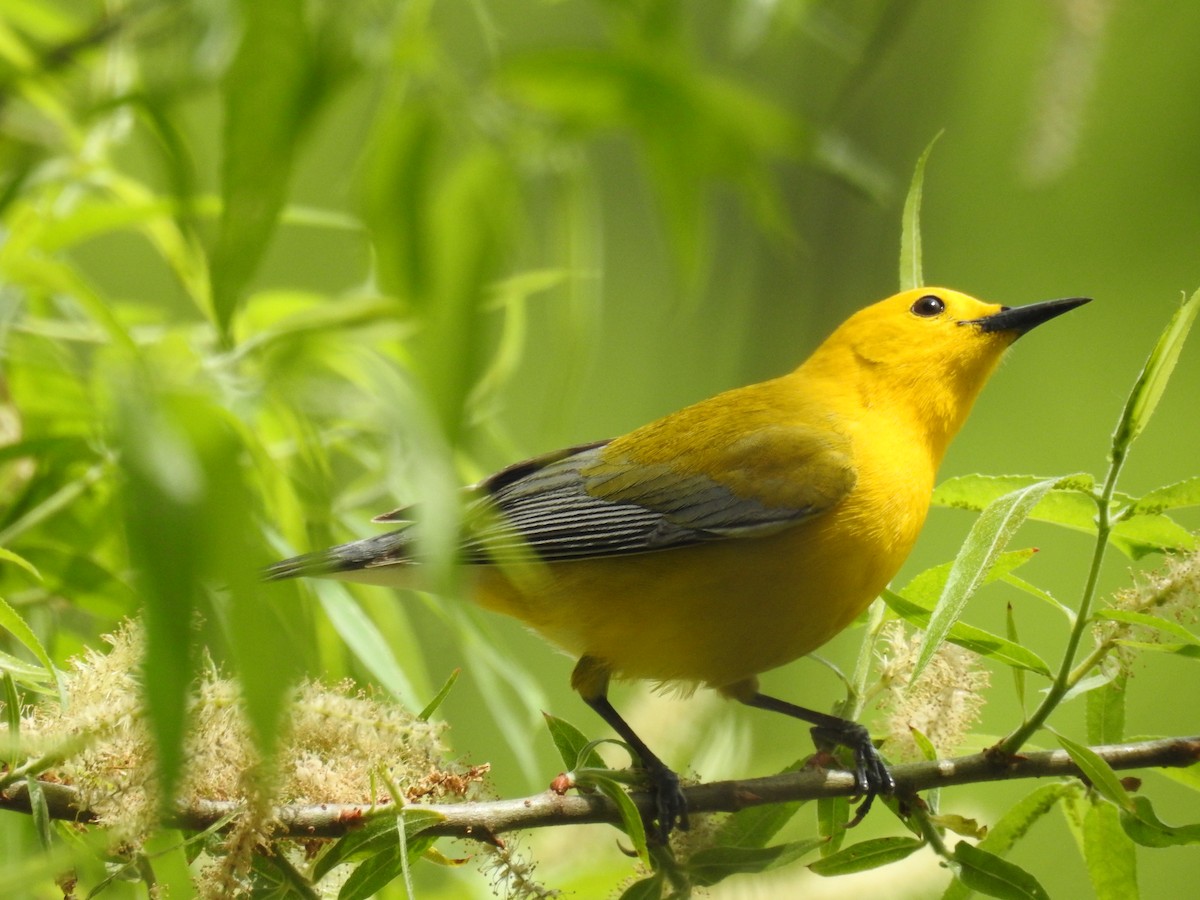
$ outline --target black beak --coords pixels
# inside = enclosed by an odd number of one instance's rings
[[[982,332],[1012,332],[1019,336],[1037,326],[1070,310],[1089,302],[1091,298],[1076,297],[1051,300],[1019,307],[1005,307],[998,313],[977,319],[963,321],[959,324],[977,326]]]

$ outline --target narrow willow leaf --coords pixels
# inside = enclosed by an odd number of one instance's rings
[[[0,680],[3,684],[4,702],[4,717],[7,728],[6,738],[10,745],[9,749],[11,754],[8,759],[10,770],[20,752],[20,746],[19,742],[21,726],[21,699],[18,693],[15,681],[10,672],[4,672]]]
[[[818,834],[827,841],[821,848],[821,856],[826,857],[836,854],[842,848],[847,832],[847,824],[850,820],[849,801],[847,797],[819,798],[817,810]]]
[[[1030,513],[1029,518],[1095,534],[1096,505],[1093,494],[1094,478],[1085,472],[1057,479],[1053,490],[1046,494]],[[1017,489],[1039,483],[1044,478],[1024,475],[998,476],[972,474],[949,479],[935,489],[930,503],[937,506],[980,511],[1000,497]]]
[[[1012,672],[1016,696],[1023,715],[1026,707],[1025,686],[1025,678],[1024,671],[1018,667],[1013,667]],[[1008,603],[1006,607],[1006,639],[1016,645],[1020,646],[1020,640],[1016,622],[1013,604]]]
[[[1200,636],[1196,635],[1177,622],[1165,619],[1149,613],[1130,610],[1112,609],[1098,611],[1095,617],[1147,627],[1178,639],[1186,643],[1200,644]]]
[[[1011,667],[1028,670],[1049,677],[1050,673],[1048,665],[1034,652],[1014,642],[962,622],[956,622],[951,628],[946,638],[950,642]],[[908,597],[886,590],[880,595],[889,608],[906,621],[918,628],[926,628],[931,616],[931,610],[917,603],[911,602]]]
[[[1190,766],[1181,768],[1177,767],[1167,767],[1159,770],[1162,775],[1195,791],[1200,792],[1200,763],[1195,763]]]
[[[946,584],[953,567],[952,561],[929,568],[913,577],[900,592],[903,596],[921,605],[924,609],[932,611]],[[1021,550],[1007,551],[999,555],[986,575],[984,584],[1004,578],[1029,561],[1037,552],[1036,548],[1026,548]]]
[[[26,776],[25,783],[29,800],[32,819],[41,846],[44,851],[52,850],[53,838],[52,823],[43,789],[39,780],[34,775]]]
[[[397,847],[399,843],[398,830],[401,817],[398,811],[374,816],[361,828],[350,832],[344,837],[335,842],[317,861],[313,870],[313,880],[318,881],[339,865],[359,859],[364,859]],[[445,820],[443,815],[431,810],[423,810],[419,808],[404,808],[402,819],[406,843],[411,843],[426,829]]]
[[[912,676],[914,682],[932,658],[935,651],[961,616],[969,599],[982,583],[1000,553],[1032,509],[1056,483],[1058,479],[1048,479],[1009,493],[990,504],[979,516],[955,559],[945,587],[930,620]]]
[[[891,836],[866,840],[843,849],[836,853],[809,864],[808,868],[816,874],[827,877],[864,871],[880,867],[903,859],[925,846],[924,842],[914,838]]]
[[[1187,659],[1200,659],[1200,646],[1190,642],[1162,642],[1150,641],[1116,640],[1117,645],[1145,651],[1175,655]]]
[[[44,647],[34,632],[16,610],[0,597],[0,627],[7,631],[31,652],[41,664],[47,674],[53,677],[57,686],[60,700],[65,705],[67,700],[64,689],[58,673]]]
[[[1020,577],[1010,574],[1006,574],[1000,579],[1021,591],[1046,603],[1063,614],[1072,625],[1077,618],[1074,610],[1055,598],[1047,591],[1026,581]]]
[[[1150,847],[1166,847],[1200,843],[1200,823],[1183,826],[1171,826],[1164,823],[1158,818],[1149,799],[1143,795],[1133,796],[1131,808],[1120,810],[1121,825],[1132,840],[1140,845]]]
[[[1165,511],[1163,510],[1190,507],[1200,505],[1200,475],[1151,491],[1136,501],[1131,508],[1132,514],[1153,514]]]
[[[421,721],[427,721],[436,711],[449,694],[461,674],[461,668],[455,668],[445,682],[442,687],[433,698],[420,713],[417,718]]]
[[[983,839],[988,833],[988,827],[981,824],[975,819],[956,814],[939,814],[930,816],[930,822],[937,828],[946,830],[963,837],[968,837],[977,841]]]
[[[354,870],[343,885],[338,894],[338,900],[368,900],[378,895],[380,891],[393,881],[405,875],[409,860],[422,854],[433,843],[433,839],[419,839],[411,842],[403,849],[397,844],[367,859]],[[407,892],[407,896],[412,896],[412,892]]]
[[[1114,674],[1105,672],[1098,672],[1090,676],[1081,679],[1065,692],[1060,702],[1065,703],[1077,697],[1104,687],[1112,681]]]
[[[737,847],[725,846],[709,847],[698,851],[689,857],[686,867],[693,883],[702,886],[712,886],[730,875],[752,873],[758,873],[783,866],[801,858],[826,842],[821,837],[766,847]]]
[[[1004,900],[1049,900],[1049,896],[1034,876],[1022,868],[985,850],[972,845],[965,841],[961,841],[955,846],[953,857],[959,866],[956,875],[968,888]]]
[[[1112,451],[1114,459],[1123,458],[1128,448],[1144,428],[1155,411],[1176,364],[1186,338],[1200,308],[1200,291],[1197,291],[1178,308],[1151,353],[1132,390],[1113,436]]]
[[[1133,559],[1140,559],[1148,554],[1176,551],[1187,551],[1197,548],[1197,538],[1181,525],[1162,513],[1153,515],[1138,515],[1119,521],[1113,528],[1110,535],[1111,544]]]
[[[1136,871],[1136,848],[1134,842],[1122,828],[1120,815],[1117,807],[1100,798],[1093,797],[1082,824],[1082,834],[1085,862],[1097,900],[1137,900],[1139,895]]]
[[[1086,716],[1088,741],[1092,745],[1118,743],[1124,739],[1126,687],[1127,674],[1120,671],[1105,684],[1087,694]]]
[[[1111,766],[1089,747],[1077,743],[1059,734],[1055,734],[1057,740],[1079,768],[1082,774],[1099,794],[1123,809],[1132,810],[1132,799]]]
[[[735,812],[722,822],[713,841],[713,845],[725,847],[758,848],[764,847],[807,801],[792,801],[783,803],[767,804],[751,807]],[[807,764],[807,759],[801,759],[783,769],[780,775],[801,770]]]
[[[379,628],[344,586],[330,581],[316,581],[309,587],[316,592],[322,608],[331,625],[355,656],[379,683],[409,709],[417,708],[420,704],[416,690]]]
[[[635,882],[623,891],[618,900],[662,900],[664,875],[661,870],[653,875]]]
[[[623,828],[633,845],[634,850],[644,865],[649,866],[650,861],[645,828],[640,812],[623,786],[617,781],[607,778],[594,778],[591,783],[615,803],[621,817]]]
[[[222,136],[222,212],[211,260],[213,313],[222,332],[228,332],[244,288],[257,269],[283,210],[295,155],[310,124],[330,94],[337,64],[329,57],[339,46],[336,22],[329,17],[322,28],[309,29],[305,5],[285,0],[245,0],[238,4],[243,22],[242,39],[223,83],[224,125]]]
[[[998,856],[1006,855],[1018,841],[1025,836],[1031,827],[1066,796],[1082,790],[1075,784],[1059,782],[1040,786],[1018,801],[993,824],[984,838],[978,843],[978,848]],[[967,900],[971,891],[962,881],[955,879],[944,893],[942,900]]]
[[[607,767],[586,736],[577,728],[565,720],[543,712],[543,716],[555,746],[567,770],[571,771],[584,767],[598,769],[606,769]]]
[[[39,581],[43,580],[35,566],[23,557],[0,546],[0,562],[8,562],[18,566],[23,569]]]
[[[900,254],[899,285],[901,291],[913,289],[924,285],[920,215],[923,193],[923,186],[926,164],[933,148],[944,132],[939,131],[928,144],[917,161],[903,208]]]

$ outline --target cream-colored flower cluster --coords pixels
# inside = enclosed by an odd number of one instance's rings
[[[926,667],[914,681],[912,677],[920,651],[922,632],[908,634],[902,622],[896,621],[885,626],[879,659],[882,693],[879,704],[886,714],[887,728],[887,752],[891,759],[914,760],[925,758],[912,735],[914,729],[924,735],[941,756],[953,752],[977,721],[985,701],[984,693],[990,682],[989,673],[980,666],[977,654],[947,642],[939,647]]]

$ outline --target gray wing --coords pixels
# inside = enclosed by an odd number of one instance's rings
[[[829,447],[816,431],[782,429],[763,438],[747,438],[719,451],[725,469],[753,484],[773,479],[786,484],[785,502],[770,504],[672,464],[635,463],[605,451],[611,442],[603,441],[560,451],[512,465],[470,488],[460,560],[468,564],[507,564],[533,560],[566,561],[657,551],[719,540],[772,534],[818,514],[842,498],[854,484],[854,473],[844,446]],[[412,526],[413,510],[404,507],[375,519],[405,525],[399,530],[280,563],[268,571],[271,578],[343,572],[414,562],[416,551]]]

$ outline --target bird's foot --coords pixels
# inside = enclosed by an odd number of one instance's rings
[[[854,827],[867,815],[877,795],[891,795],[895,790],[895,781],[864,726],[849,720],[842,720],[836,725],[824,725],[812,729],[813,736],[818,745],[837,744],[848,747],[854,754],[855,766],[853,771],[857,793],[863,800],[847,827]]]
[[[647,766],[645,770],[650,790],[654,797],[656,828],[650,829],[662,844],[666,844],[672,831],[676,828],[683,831],[690,830],[686,798],[681,788],[679,776],[669,768],[661,764]]]

